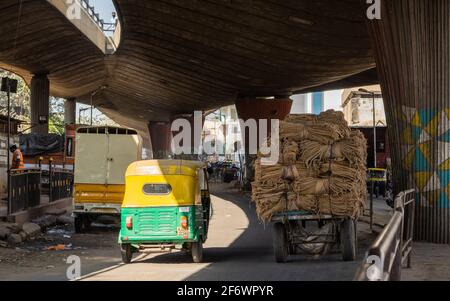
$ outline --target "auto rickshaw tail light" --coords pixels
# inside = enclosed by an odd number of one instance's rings
[[[182,216],[181,219],[181,220],[180,224],[183,229],[187,229],[188,227],[188,218],[186,216]]]
[[[133,221],[132,217],[127,217],[126,220],[126,225],[127,229],[131,230],[133,227]]]

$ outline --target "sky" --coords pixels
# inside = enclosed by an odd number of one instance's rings
[[[102,19],[107,23],[111,21],[112,16],[112,12],[115,11],[115,8],[112,0],[90,0],[89,3],[95,7],[95,11],[100,14],[101,19]]]

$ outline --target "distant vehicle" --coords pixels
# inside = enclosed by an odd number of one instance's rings
[[[20,136],[20,147],[24,156],[25,169],[41,169],[41,188],[43,192],[48,192],[50,180],[50,170],[62,170],[74,172],[75,142],[76,129],[81,126],[76,125],[65,125],[65,135],[47,134],[48,135],[25,134]]]
[[[369,190],[369,193],[372,188],[372,181],[374,184],[374,189],[373,193],[377,196],[376,197],[382,196],[386,196],[387,188],[387,171],[386,169],[374,168],[369,168],[368,170],[367,181],[367,186]]]
[[[230,183],[233,181],[238,179],[238,175],[239,169],[236,165],[231,163],[227,163],[224,168],[223,181],[226,183]]]
[[[179,160],[152,160],[136,162],[129,167],[126,174],[126,191],[122,209],[122,215],[121,230],[119,236],[122,254],[122,260],[126,264],[131,262],[133,254],[150,249],[168,251],[176,248],[183,249],[190,252],[195,263],[201,262],[203,258],[203,243],[207,240],[211,208],[211,203],[206,166],[202,162]]]
[[[74,205],[75,229],[77,233],[82,232],[88,229],[94,219],[101,215],[107,215],[120,216],[121,207],[125,191],[125,174],[127,168],[131,163],[142,159],[142,143],[140,138],[135,130],[122,128],[110,127],[84,127],[78,129],[76,135]]]

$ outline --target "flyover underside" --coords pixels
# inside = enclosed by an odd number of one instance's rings
[[[375,67],[372,53],[364,21],[365,14],[361,14],[359,0],[344,1],[317,0],[261,1],[248,1],[240,0],[231,2],[215,0],[200,1],[164,0],[141,1],[135,0],[115,0],[123,26],[122,41],[116,54],[117,58],[115,77],[111,79],[111,89],[117,94],[122,86],[131,91],[130,96],[143,104],[147,102],[150,109],[174,113],[190,113],[195,110],[207,110],[234,103],[237,98],[244,96],[288,96],[295,92],[342,80],[337,86],[342,87],[353,82],[344,80],[349,77],[359,78],[359,74]],[[376,82],[376,74],[362,77],[365,84]]]
[[[397,191],[416,187],[418,191],[416,214],[416,239],[437,243],[450,243],[450,84],[450,2],[442,0],[392,0],[383,2],[382,19],[368,24],[375,47],[377,64],[387,110],[388,123],[390,127],[390,141],[393,152],[393,169]]]
[[[228,2],[219,0],[197,1],[165,0],[140,1],[136,0],[115,0],[122,24],[122,40],[116,53],[106,56],[89,37],[98,37],[96,32],[83,33],[80,28],[94,28],[69,21],[60,8],[51,5],[64,0],[37,0],[29,1],[3,0],[0,5],[0,67],[18,73],[30,83],[33,74],[47,74],[50,84],[50,94],[57,97],[72,98],[89,105],[91,93],[104,86],[105,90],[94,97],[94,105],[104,111],[116,112],[120,119],[130,119],[129,124],[137,124],[144,129],[149,121],[167,120],[175,114],[190,113],[195,110],[209,110],[234,103],[239,96],[287,96],[300,91],[334,83],[336,88],[347,87],[355,83],[370,84],[377,80],[373,69],[375,65],[359,0],[341,2],[330,0],[247,1],[243,0]]]
[[[22,1],[12,0],[1,0],[0,5],[0,68],[6,69],[21,75],[29,84],[33,74],[47,74],[50,81],[50,91],[53,96],[64,97],[75,97],[89,93],[101,85],[105,77],[104,53],[69,21],[66,16],[45,0]]]

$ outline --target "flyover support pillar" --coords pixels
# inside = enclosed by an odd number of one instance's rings
[[[48,134],[49,128],[49,94],[50,86],[49,81],[46,74],[37,74],[32,77],[31,83],[31,113],[32,133],[37,134]]]
[[[269,134],[271,127],[271,120],[283,120],[290,114],[293,101],[287,97],[283,98],[277,99],[265,99],[247,98],[238,100],[236,104],[238,115],[240,120],[249,125],[251,120],[255,120],[257,127],[257,136],[258,148],[265,141],[259,141],[260,123],[261,120],[267,120],[268,124],[267,129]],[[247,190],[251,190],[251,184],[254,180],[254,166],[257,154],[251,154],[250,145],[250,137],[256,133],[250,133],[250,128],[246,127],[245,129],[241,129],[243,137],[242,137],[244,145],[245,153],[244,187]]]
[[[171,154],[171,143],[172,139],[171,126],[169,122],[155,122],[153,121],[149,123],[149,130],[151,141],[153,155],[153,159],[168,159]]]
[[[368,21],[368,27],[375,53],[379,76],[381,82],[388,120],[390,141],[392,152],[395,193],[412,188],[417,189],[415,235],[416,240],[447,244],[450,244],[450,1],[406,0],[387,0],[382,2],[381,20]]]
[[[198,160],[203,151],[202,144],[202,138],[205,116],[204,112],[200,111],[197,111],[193,113],[176,115],[171,117],[171,126],[173,138],[175,151],[174,157],[188,160]]]
[[[76,124],[76,99],[74,98],[67,98],[65,102],[65,124],[68,125],[72,125]]]

